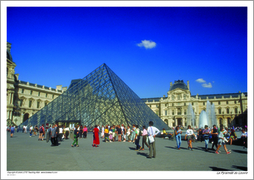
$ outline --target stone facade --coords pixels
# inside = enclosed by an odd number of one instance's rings
[[[236,126],[242,126],[247,125],[247,93],[240,93],[242,92],[234,93],[223,94],[195,95],[191,95],[189,88],[189,81],[187,81],[187,86],[182,80],[174,81],[174,84],[170,83],[170,89],[167,93],[167,97],[163,96],[158,98],[143,98],[143,101],[170,127],[179,125],[187,127],[187,110],[190,102],[192,106],[195,114],[195,126],[198,126],[199,122],[199,116],[202,110],[206,110],[207,101],[215,105],[215,109],[217,122],[218,125],[222,124],[227,127]],[[245,114],[245,116],[242,115]]]
[[[60,95],[68,88],[61,85],[56,86],[56,89],[53,88],[22,81],[18,79],[19,74],[15,74],[15,70],[16,64],[14,63],[10,52],[11,48],[11,44],[7,42],[7,99],[7,124],[9,125],[12,123],[18,125],[22,123],[29,118],[38,111]]]

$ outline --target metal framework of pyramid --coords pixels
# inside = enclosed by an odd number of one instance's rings
[[[160,129],[168,129],[168,126],[123,82],[105,63],[100,66],[84,78],[77,80],[73,80],[67,91],[66,91],[24,122],[22,125],[32,126],[36,125],[39,126],[47,123],[51,124],[58,122],[78,121],[83,125],[90,127],[96,125],[118,125],[122,124],[131,126],[134,124],[141,126],[148,126],[149,121],[153,121],[154,125],[155,126]]]

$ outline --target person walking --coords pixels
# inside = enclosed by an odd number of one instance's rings
[[[156,156],[155,140],[155,136],[159,133],[160,133],[159,129],[157,129],[157,128],[153,126],[153,122],[151,120],[149,123],[148,131],[147,129],[149,141],[149,156],[148,154],[147,158],[152,158],[152,154],[153,154],[153,158],[157,157]]]
[[[44,124],[42,124],[39,129],[39,134],[40,132],[39,137],[38,141],[39,140],[41,139],[43,142],[43,135],[45,131],[44,130]]]
[[[226,131],[224,131],[224,128],[222,124],[220,127],[220,130],[218,134],[218,144],[217,148],[215,152],[217,154],[219,154],[219,152],[218,152],[221,146],[223,145],[224,149],[226,153],[226,154],[230,154],[231,152],[228,151],[226,147],[226,141],[227,141],[225,137],[224,138],[224,133],[225,135]]]
[[[211,130],[212,140],[212,150],[216,150],[214,148],[214,145],[217,149],[218,137],[218,130],[216,126],[217,125],[213,125],[213,129]]]
[[[138,125],[136,125],[136,130],[134,131],[136,131],[135,136],[134,140],[135,138],[135,143],[136,147],[135,151],[141,150],[143,148],[139,145],[140,137],[141,133],[139,127],[138,129]]]
[[[129,126],[127,126],[127,131],[126,133],[127,139],[126,138],[127,142],[130,142],[130,137],[131,131]]]
[[[14,124],[12,127],[11,125],[10,132],[11,132],[10,137],[12,138],[15,131],[15,129]]]
[[[98,146],[100,143],[99,134],[99,130],[96,125],[93,130],[93,145],[91,146],[95,147],[99,147]]]
[[[118,142],[121,142],[122,132],[121,127],[120,129],[120,125],[119,126],[118,124],[117,129]]]
[[[32,137],[33,130],[33,126],[31,124],[30,129],[30,137]]]
[[[208,125],[205,125],[205,128],[202,133],[204,137],[205,145],[205,151],[208,151],[208,145],[209,141],[210,131],[208,128]]]
[[[147,137],[147,133],[146,126],[143,126],[142,137],[142,149],[140,150],[144,150],[144,146],[145,144],[148,148],[149,150],[149,146],[146,141]],[[128,127],[129,129],[129,126]]]
[[[101,132],[101,138],[104,139],[104,125],[102,125]]]
[[[51,132],[50,131],[51,139],[51,146],[55,146],[55,140],[56,132],[55,125],[52,125]]]
[[[178,150],[180,150],[181,142],[181,138],[182,132],[179,126],[177,126],[175,130],[175,135],[177,147]]]
[[[193,140],[194,142],[195,135],[193,131],[194,130],[192,130],[190,125],[188,125],[188,130],[186,132],[185,139],[185,141],[187,136],[188,149],[192,149],[190,150],[193,151],[192,144]]]
[[[74,140],[71,146],[72,147],[74,147],[74,144],[76,144],[76,147],[79,147],[78,143],[79,133],[81,131],[78,130],[78,126],[76,126],[74,132]]]
[[[87,131],[88,131],[86,126],[84,126],[83,131],[83,138],[87,138]]]

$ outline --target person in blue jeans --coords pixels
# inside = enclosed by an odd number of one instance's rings
[[[176,142],[178,150],[180,150],[181,142],[181,136],[182,132],[180,128],[179,127],[178,125],[175,130],[175,134]]]
[[[202,133],[204,135],[205,147],[205,151],[208,151],[208,147],[210,132],[211,134],[210,130],[209,130],[207,125],[205,125],[205,128]]]

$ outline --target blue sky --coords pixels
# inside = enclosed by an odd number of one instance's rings
[[[11,53],[16,64],[15,73],[18,73],[21,80],[54,88],[58,85],[69,86],[72,79],[83,78],[102,64],[106,63],[140,98],[161,97],[167,94],[170,83],[179,80],[190,81],[190,90],[192,95],[203,94],[235,93],[239,91],[247,92],[247,7],[241,7],[71,7],[7,7],[7,41],[12,43]]]

